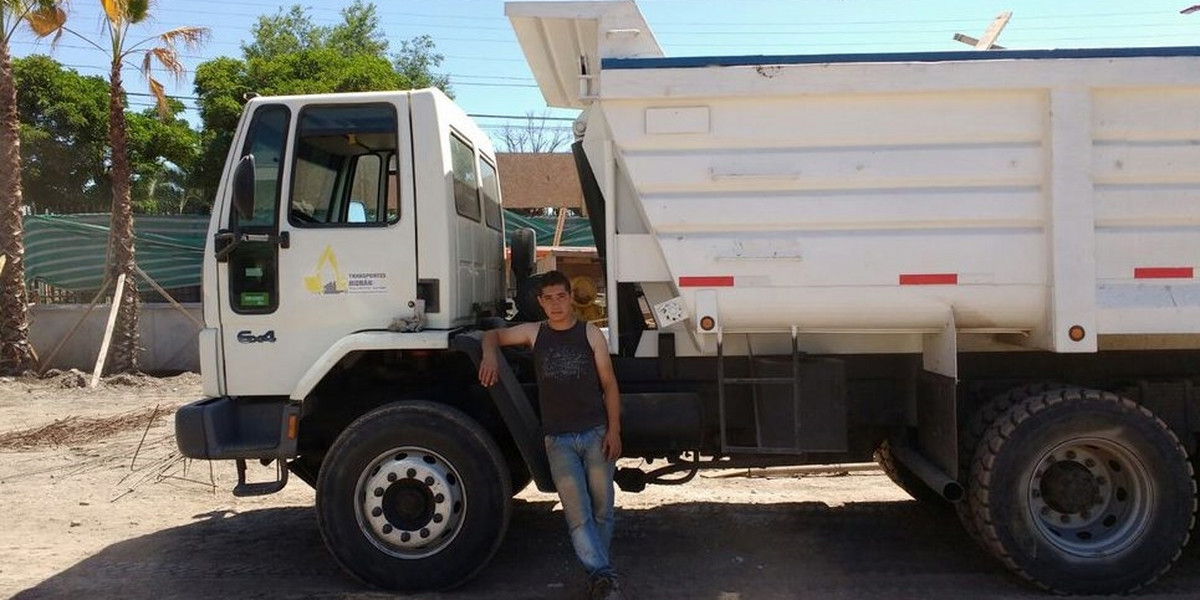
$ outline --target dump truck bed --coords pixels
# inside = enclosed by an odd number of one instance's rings
[[[1200,334],[1200,286],[1194,280],[1200,236],[1200,48],[1177,48],[669,58],[656,54],[649,27],[617,3],[608,10],[585,2],[570,19],[563,3],[509,4],[510,16],[549,103],[583,108],[588,127],[583,146],[613,208],[609,261],[616,281],[638,281],[658,300],[678,295],[693,315],[715,302],[721,328],[744,330],[797,329],[802,332],[934,332],[952,322],[960,333],[1013,334],[1035,347],[1065,352],[1095,352],[1100,335]],[[577,77],[567,83],[562,65],[573,54]]]

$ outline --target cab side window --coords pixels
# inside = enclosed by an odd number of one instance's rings
[[[480,163],[481,179],[480,191],[484,206],[484,212],[486,223],[489,227],[498,231],[503,230],[503,223],[501,209],[500,191],[496,168],[486,159],[481,157]]]
[[[450,141],[453,184],[453,197],[456,209],[459,215],[475,221],[480,221],[482,216],[478,187],[478,179],[475,166],[474,150],[471,146],[456,135],[451,135]]]
[[[306,106],[300,114],[295,151],[295,162],[288,215],[289,223],[298,227],[342,227],[387,225],[399,219],[395,173],[398,156],[397,116],[393,106],[386,104]]]

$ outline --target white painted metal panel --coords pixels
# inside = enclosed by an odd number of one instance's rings
[[[583,144],[602,182],[616,234],[646,234],[611,246],[609,264],[623,280],[643,272],[648,239],[659,245],[671,292],[651,286],[657,298],[679,294],[694,313],[698,296],[713,299],[725,328],[876,331],[942,330],[949,316],[960,330],[1029,332],[1028,345],[1061,352],[1095,352],[1101,335],[1193,334],[1200,330],[1200,294],[1194,284],[1200,248],[1200,56],[1061,57],[929,60],[767,64],[629,67],[629,62],[601,71]],[[1075,324],[1088,334],[1078,341],[1067,334]],[[522,9],[527,18],[540,10],[530,4]]]

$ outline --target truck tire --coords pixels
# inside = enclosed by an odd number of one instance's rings
[[[943,507],[949,502],[937,492],[926,484],[902,463],[895,459],[892,449],[892,441],[885,439],[875,451],[874,458],[886,475],[899,487],[920,503],[932,506]]]
[[[1131,592],[1148,584],[1166,571],[1179,556],[1192,528],[1196,499],[1192,468],[1183,446],[1165,423],[1144,407],[1110,392],[1067,388],[1033,396],[1018,403],[994,422],[982,439],[975,468],[975,519],[985,545],[1001,562],[1026,579],[1052,592],[1072,594],[1110,594]]]
[[[536,232],[531,228],[520,228],[513,231],[510,237],[510,257],[511,269],[516,280],[521,280],[532,275],[536,266]]]
[[[485,566],[502,542],[510,517],[510,476],[501,452],[485,430],[463,412],[448,406],[422,401],[408,401],[384,406],[357,419],[345,429],[329,449],[319,475],[316,496],[318,524],[327,546],[340,567],[365,583],[382,588],[407,592],[449,589],[468,580]]]
[[[965,531],[982,548],[987,549],[976,524],[972,500],[975,496],[972,489],[973,483],[972,470],[980,440],[997,419],[1014,405],[1030,397],[1040,395],[1049,391],[1065,389],[1071,386],[1053,382],[1037,382],[1016,387],[993,397],[982,405],[968,418],[959,434],[959,471],[958,476],[966,491],[964,499],[954,505],[956,513]]]

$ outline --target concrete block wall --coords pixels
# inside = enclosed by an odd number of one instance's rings
[[[199,360],[197,340],[198,326],[170,304],[142,303],[139,318],[139,327],[142,348],[141,369],[148,373],[199,371]],[[111,306],[103,303],[94,307],[71,338],[50,361],[49,367],[61,369],[76,368],[90,373],[94,369]],[[88,309],[86,305],[38,305],[30,306],[30,340],[44,365],[50,353]],[[199,321],[203,320],[201,303],[188,303],[181,306]]]

